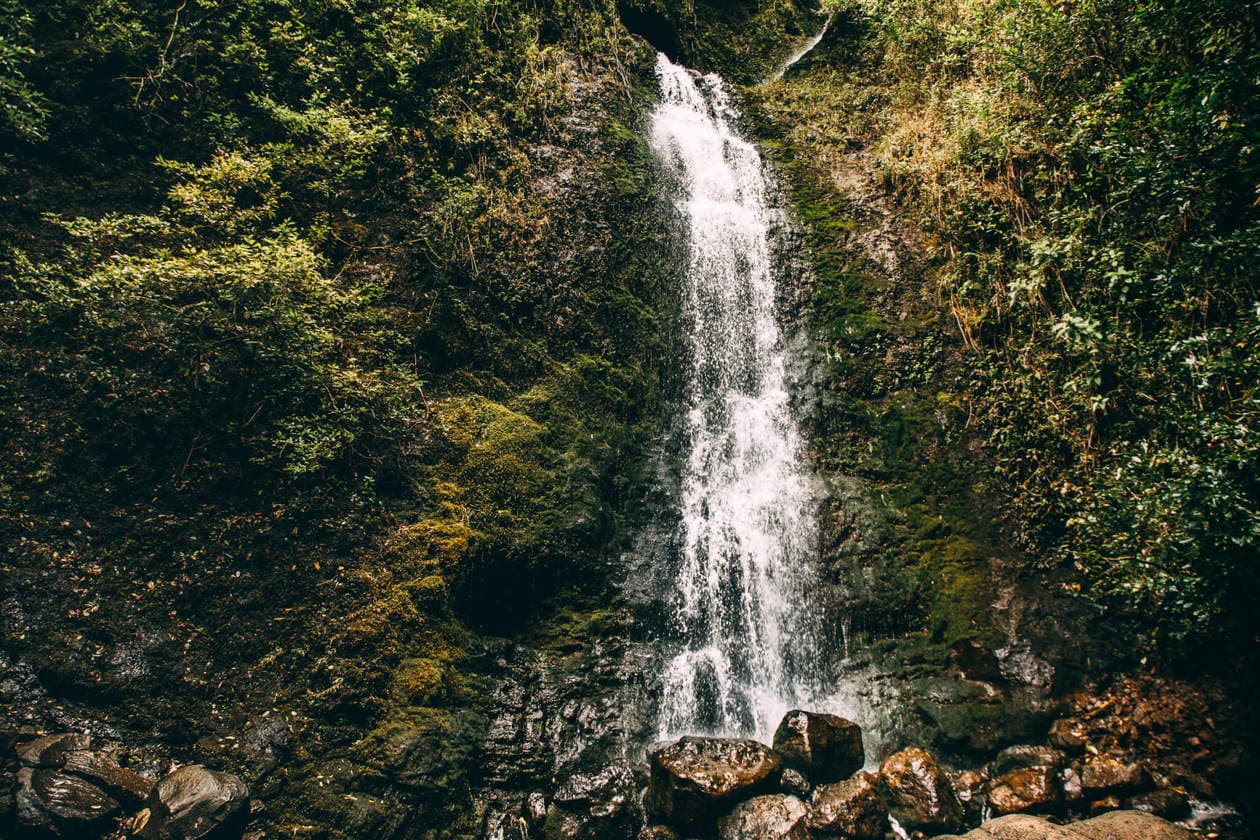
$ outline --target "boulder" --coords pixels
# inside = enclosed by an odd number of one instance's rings
[[[980,827],[962,836],[962,840],[1192,840],[1193,836],[1186,830],[1151,815],[1132,811],[1118,811],[1083,821],[1060,826],[1053,824],[1042,818],[1020,814],[1005,816],[985,823]],[[953,835],[939,837],[935,840],[960,840]]]
[[[1067,757],[1065,753],[1049,747],[1029,745],[1018,745],[1005,748],[999,752],[992,765],[992,771],[995,776],[1000,776],[1016,770],[1040,767],[1058,768],[1067,764]]]
[[[754,797],[741,803],[718,822],[718,833],[721,840],[810,840],[804,821],[807,811],[805,804],[797,797],[781,794],[773,794]]]
[[[53,769],[23,767],[17,773],[18,786],[15,796],[18,825],[23,828],[46,831],[58,836],[79,836],[103,831],[120,812],[119,803],[93,784],[76,776]]]
[[[962,822],[962,808],[950,783],[931,755],[922,749],[912,748],[896,753],[886,759],[880,767],[880,782],[885,801],[891,814],[904,829],[951,830],[958,828]]]
[[[1165,819],[1176,820],[1184,819],[1190,815],[1191,811],[1189,800],[1185,794],[1177,790],[1165,788],[1131,797],[1124,804],[1124,809],[1139,811],[1152,814]]]
[[[802,771],[815,783],[833,782],[846,778],[863,767],[865,760],[860,727],[851,721],[834,715],[794,710],[784,716],[773,737],[773,747],[782,757],[786,765]]]
[[[848,780],[817,788],[805,823],[813,837],[837,836],[857,840],[881,840],[889,828],[888,815],[880,794],[878,777],[861,770]]]
[[[1151,814],[1129,810],[1121,810],[1108,813],[1068,826],[1075,834],[1088,840],[1192,840],[1194,835],[1187,830]]]
[[[249,790],[243,781],[234,775],[210,770],[199,765],[186,765],[163,777],[152,790],[146,802],[150,816],[140,835],[147,840],[198,840],[202,838],[239,838],[249,817]]]
[[[1092,759],[1084,764],[1081,773],[1082,787],[1086,795],[1091,797],[1109,794],[1118,794],[1139,790],[1148,784],[1147,776],[1143,768],[1138,763],[1125,763],[1110,757],[1100,756]]]
[[[736,804],[757,794],[771,792],[778,779],[781,763],[779,756],[766,746],[754,740],[688,737],[649,752],[650,777],[646,804],[650,813],[671,826],[686,830],[705,831],[712,828],[718,818],[731,810]]]
[[[1043,818],[1020,814],[1016,814],[998,818],[985,823],[980,827],[961,836],[964,840],[1081,840],[1080,836],[1070,832],[1067,828],[1054,825]],[[937,837],[936,840],[960,840],[955,835]]]
[[[1025,812],[1050,812],[1058,810],[1062,800],[1063,792],[1059,783],[1058,772],[1053,766],[1038,766],[1011,771],[995,779],[991,784],[986,798],[994,811],[1002,815]]]
[[[125,804],[137,808],[147,799],[155,784],[152,780],[119,766],[112,756],[102,751],[76,750],[66,754],[64,761],[64,769],[88,779],[98,785]]]
[[[91,739],[87,733],[62,733],[40,737],[20,744],[16,748],[16,753],[23,764],[35,768],[58,768],[62,766],[68,753],[77,750],[85,750],[90,747]]]

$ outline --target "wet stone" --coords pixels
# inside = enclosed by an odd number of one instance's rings
[[[912,748],[894,754],[885,759],[880,769],[881,786],[891,814],[904,829],[951,830],[958,828],[962,822],[962,808],[948,780],[930,754],[923,750]]]
[[[860,727],[849,720],[833,715],[794,710],[787,713],[776,730],[773,740],[774,749],[781,755],[786,765],[802,771],[814,782],[823,783],[841,780],[861,769],[865,760]]]
[[[1090,796],[1096,796],[1100,794],[1118,794],[1135,791],[1146,786],[1148,782],[1146,773],[1140,765],[1135,763],[1125,763],[1111,757],[1098,757],[1084,763],[1081,775],[1083,791]]]
[[[16,749],[17,756],[25,765],[38,768],[54,768],[62,766],[68,753],[72,751],[89,749],[91,742],[90,735],[82,733],[63,733],[41,737],[19,744]]]
[[[994,811],[1002,815],[1024,812],[1048,812],[1057,811],[1063,797],[1056,769],[1046,766],[1038,766],[1011,771],[1001,776],[991,784],[987,799]]]
[[[880,794],[878,777],[861,770],[850,779],[818,788],[805,823],[814,837],[841,837],[856,840],[880,840],[889,828],[888,815]]]
[[[29,829],[43,829],[59,835],[72,835],[104,825],[121,810],[118,802],[92,783],[73,775],[52,769],[21,768],[17,774],[16,808],[19,825]]]
[[[140,835],[148,840],[197,840],[212,835],[216,838],[239,837],[249,817],[249,790],[243,781],[234,775],[213,771],[199,765],[186,765],[163,777],[154,788],[146,803],[152,816]]]
[[[807,811],[805,804],[797,797],[781,794],[774,794],[755,797],[739,804],[726,816],[719,820],[718,827],[720,840],[811,840],[804,821]]]
[[[769,790],[776,782],[782,764],[779,756],[764,745],[752,740],[684,737],[680,741],[649,751],[650,775],[647,800],[648,811],[662,822],[683,830],[708,830],[738,802]]]

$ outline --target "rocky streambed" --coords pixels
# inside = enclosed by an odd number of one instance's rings
[[[801,840],[816,837],[880,840],[885,837],[942,837],[978,825],[967,837],[976,838],[1190,838],[1191,832],[1164,819],[1190,816],[1189,801],[1181,789],[1160,785],[1141,764],[1095,753],[1076,756],[1054,745],[1017,745],[1002,750],[984,767],[960,770],[942,766],[932,754],[914,746],[887,756],[874,772],[868,770],[859,727],[841,717],[796,710],[784,717],[770,746],[752,740],[689,737],[649,750],[650,775],[644,800],[648,822],[640,840],[717,836],[724,840]],[[1053,732],[1063,747],[1085,746],[1066,721]]]

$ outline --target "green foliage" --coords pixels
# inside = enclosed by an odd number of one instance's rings
[[[1000,468],[1016,490],[1011,506],[1029,546],[1061,561],[1079,588],[1130,632],[1169,652],[1193,650],[1222,633],[1249,639],[1258,629],[1245,604],[1260,594],[1260,515],[1256,507],[1260,445],[1255,265],[1260,256],[1260,94],[1254,82],[1260,66],[1255,5],[1219,0],[1190,4],[1101,0],[1064,5],[1028,0],[924,4],[910,0],[874,0],[860,5],[880,50],[876,77],[884,106],[873,126],[883,179],[917,202],[941,267],[942,288],[969,343],[979,352],[980,394]]]

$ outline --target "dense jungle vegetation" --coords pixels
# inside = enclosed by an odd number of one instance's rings
[[[113,713],[114,723],[233,767],[237,747],[197,739],[254,725],[248,709],[285,708],[298,738],[261,793],[284,792],[274,825],[321,825],[337,836],[459,836],[470,832],[465,803],[485,722],[484,635],[529,636],[559,608],[598,606],[671,396],[679,242],[641,129],[653,97],[652,46],[746,85],[765,79],[791,43],[818,27],[818,8],[790,2],[532,0],[56,0],[0,0],[0,569],[4,654],[27,661],[54,696]],[[1049,580],[1086,602],[1122,647],[1172,662],[1253,663],[1260,637],[1260,272],[1260,4],[1238,0],[842,0],[819,52],[761,96],[761,107],[789,125],[782,147],[800,163],[788,180],[816,257],[828,231],[830,161],[858,146],[925,235],[933,283],[967,348],[965,388],[941,395],[986,443],[975,468],[997,473],[1009,535]],[[386,795],[384,779],[404,779],[406,810]],[[116,651],[134,648],[151,664],[137,672]],[[328,755],[369,770],[350,782]]]

